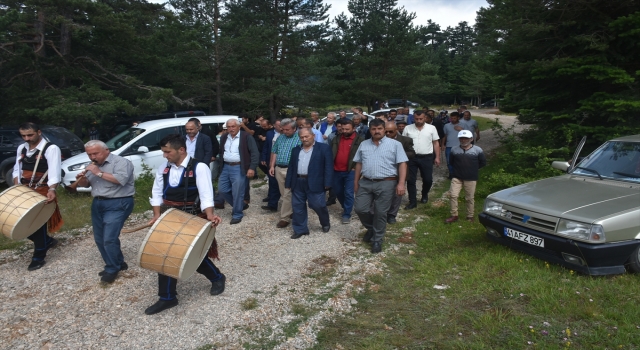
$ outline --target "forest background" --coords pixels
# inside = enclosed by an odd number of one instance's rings
[[[615,136],[637,133],[640,128],[640,104],[638,78],[640,63],[640,3],[632,0],[488,0],[488,7],[479,9],[474,27],[463,21],[454,27],[443,28],[429,19],[415,21],[416,15],[398,6],[396,0],[348,0],[348,13],[329,19],[327,5],[321,0],[169,0],[167,6],[139,0],[0,0],[0,118],[4,124],[30,120],[67,127],[78,133],[89,126],[124,116],[135,116],[169,110],[202,110],[209,114],[263,114],[271,118],[282,117],[285,106],[320,109],[334,105],[358,105],[371,112],[375,102],[398,97],[426,106],[473,104],[500,97],[501,111],[517,113],[522,122],[534,125],[533,132],[523,137],[529,144],[551,150],[545,154],[563,155],[585,134],[594,145]]]

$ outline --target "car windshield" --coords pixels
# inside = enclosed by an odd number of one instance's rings
[[[599,178],[603,178],[640,183],[640,143],[635,142],[611,141],[606,143],[581,161],[572,172],[572,174]]]
[[[145,132],[145,129],[136,128],[132,127],[124,131],[123,131],[108,141],[107,140],[106,144],[110,151],[114,151],[118,149],[139,135]]]

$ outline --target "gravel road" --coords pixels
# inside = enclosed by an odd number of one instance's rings
[[[210,283],[199,273],[178,284],[179,306],[153,316],[144,315],[144,309],[156,301],[157,274],[137,266],[137,254],[147,230],[121,235],[123,253],[129,266],[112,285],[102,285],[97,274],[104,266],[91,236],[91,227],[58,234],[61,244],[49,252],[46,265],[40,270],[28,272],[26,268],[30,259],[30,245],[19,251],[0,251],[0,342],[1,349],[193,349],[206,345],[227,349],[242,348],[242,344],[260,339],[271,347],[284,348],[305,348],[313,344],[321,322],[351,309],[356,302],[351,296],[367,288],[376,288],[364,279],[369,274],[381,273],[385,267],[380,258],[398,251],[398,246],[383,245],[383,254],[371,255],[357,237],[364,231],[355,214],[349,225],[340,224],[340,205],[331,205],[332,229],[324,234],[314,213],[310,220],[310,235],[297,240],[290,240],[291,228],[276,229],[277,215],[260,210],[261,199],[266,196],[267,186],[261,181],[252,181],[252,202],[242,223],[230,226],[231,209],[217,210],[223,221],[216,231],[221,260],[215,263],[227,277],[226,291],[217,297],[209,295]],[[498,144],[490,130],[483,132],[479,145],[489,152]],[[301,306],[308,314],[303,322],[297,323],[293,333],[285,327],[299,318]],[[145,215],[133,215],[127,225],[145,222]],[[435,171],[436,180],[442,180],[446,174],[446,166],[442,166]],[[503,124],[513,124],[514,117],[498,116]],[[478,111],[472,111],[473,115],[495,117]],[[406,215],[402,214],[397,219],[404,220]]]

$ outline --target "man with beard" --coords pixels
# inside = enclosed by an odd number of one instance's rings
[[[464,188],[467,214],[466,219],[472,223],[474,220],[474,198],[475,190],[479,174],[479,169],[486,165],[486,159],[482,149],[480,147],[472,145],[473,133],[468,130],[463,130],[458,133],[459,145],[451,149],[450,158],[451,165],[453,170],[450,191],[450,198],[451,216],[445,220],[445,223],[452,223],[458,221],[458,197],[462,188]]]
[[[19,125],[19,132],[25,143],[17,147],[16,160],[12,175],[13,181],[6,179],[7,184],[13,183],[15,185],[22,184],[47,197],[47,203],[56,202],[56,209],[50,220],[27,238],[34,243],[34,250],[31,262],[28,267],[28,271],[33,271],[39,269],[45,265],[46,252],[57,245],[58,241],[47,234],[51,232],[55,232],[61,228],[63,222],[57,204],[56,188],[60,182],[61,166],[61,151],[58,146],[48,142],[42,137],[42,132],[37,124],[28,122]]]
[[[427,203],[428,199],[428,194],[432,185],[432,181],[433,165],[439,166],[440,162],[440,155],[439,138],[436,128],[432,125],[426,123],[427,119],[423,110],[415,110],[414,115],[415,123],[407,126],[403,132],[403,136],[409,137],[413,139],[413,143],[416,154],[414,158],[409,161],[409,175],[407,179],[407,187],[409,195],[409,204],[403,209],[407,210],[417,208],[417,194],[416,183],[418,169],[422,177],[422,194],[421,203]]]
[[[360,220],[367,230],[362,240],[366,242],[372,242],[371,253],[377,253],[381,251],[387,223],[386,217],[394,195],[403,196],[405,191],[406,164],[408,160],[400,142],[384,137],[384,122],[380,120],[373,120],[370,124],[371,139],[363,141],[360,145],[353,159],[355,163],[354,189],[356,193],[354,209]],[[369,213],[372,206],[374,207],[374,214]]]
[[[197,118],[191,118],[185,125],[186,140],[187,152],[189,156],[199,160],[208,166],[214,155],[212,141],[210,137],[200,132],[201,124]]]
[[[342,224],[349,224],[354,201],[354,172],[355,164],[353,160],[356,152],[364,138],[356,133],[354,129],[354,123],[348,119],[340,120],[341,124],[341,135],[335,137],[332,141],[331,146],[333,154],[333,168],[334,172],[332,190],[343,209],[342,220]]]

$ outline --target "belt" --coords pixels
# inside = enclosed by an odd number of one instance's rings
[[[424,158],[430,156],[431,156],[434,154],[432,153],[428,154],[417,154],[416,153],[415,158]]]
[[[167,205],[168,206],[180,207],[183,206],[191,206],[195,204],[195,202],[180,202],[163,199],[163,204]]]
[[[114,197],[97,196],[95,196],[94,199],[101,200],[109,200],[120,199],[133,198],[133,196]]]
[[[239,165],[242,163],[240,162],[224,162],[224,164],[232,166]]]
[[[364,179],[375,182],[386,181],[395,181],[399,178],[396,176],[392,177],[388,177],[379,179],[374,179],[368,178],[363,176]]]
[[[276,165],[276,167],[283,168],[288,168],[288,165]]]
[[[301,174],[297,175],[298,178],[308,178],[308,175],[299,175]]]

